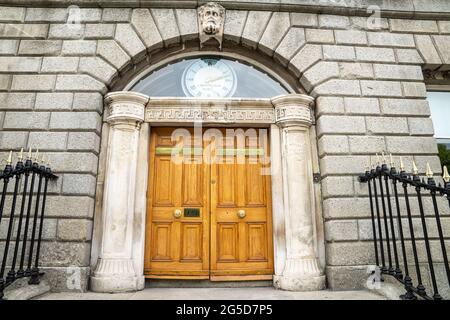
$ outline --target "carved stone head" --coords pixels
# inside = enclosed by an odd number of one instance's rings
[[[209,2],[198,8],[198,19],[200,38],[200,42],[201,48],[205,42],[212,38],[217,39],[220,49],[222,44],[223,32],[224,24],[225,10],[222,6],[213,2]]]

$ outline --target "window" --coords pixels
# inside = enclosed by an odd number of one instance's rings
[[[279,95],[289,93],[282,85],[267,74],[253,67],[238,61],[214,56],[205,56],[200,58],[191,58],[182,60],[165,66],[152,72],[135,84],[131,90],[145,94],[152,97],[184,97],[217,98],[233,97],[242,98],[270,98]]]
[[[441,157],[441,164],[449,166],[450,164],[450,92],[437,92],[428,92],[428,100],[430,105],[431,113],[432,118],[435,130],[435,136],[438,144],[440,159]]]

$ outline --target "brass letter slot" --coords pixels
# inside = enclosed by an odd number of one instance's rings
[[[200,217],[200,209],[198,208],[184,208],[184,217]]]

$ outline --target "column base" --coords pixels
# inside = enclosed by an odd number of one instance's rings
[[[115,293],[135,291],[144,290],[145,280],[144,276],[137,276],[134,271],[133,263],[131,260],[113,259],[99,259],[96,269],[90,279],[90,287],[92,291],[104,293]]]
[[[317,259],[309,257],[310,258],[295,258],[287,259],[284,270],[282,275],[274,276],[274,286],[279,289],[290,291],[316,291],[325,289],[326,283],[326,277],[323,275],[318,266]]]

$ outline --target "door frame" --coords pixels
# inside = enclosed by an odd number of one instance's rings
[[[231,126],[236,127],[270,127],[272,219],[274,260],[274,286],[282,288],[290,286],[292,269],[287,263],[292,255],[288,224],[290,202],[288,194],[289,180],[294,178],[286,175],[286,163],[284,159],[290,144],[289,140],[300,131],[306,132],[302,142],[307,148],[309,154],[305,163],[305,171],[311,179],[307,181],[309,194],[305,196],[312,211],[307,214],[312,215],[313,230],[311,242],[314,246],[313,270],[315,270],[313,286],[319,288],[324,282],[322,274],[325,265],[323,227],[321,204],[320,186],[313,183],[313,172],[319,172],[312,102],[313,98],[300,94],[289,94],[269,99],[207,99],[185,98],[150,98],[144,95],[126,91],[109,93],[105,98],[105,117],[106,121],[103,125],[96,202],[91,261],[92,270],[99,270],[102,266],[102,249],[106,240],[104,230],[109,227],[105,225],[103,205],[104,195],[108,192],[106,183],[108,173],[105,169],[110,161],[108,151],[111,147],[111,131],[116,118],[131,117],[132,121],[138,121],[136,128],[139,132],[137,163],[136,171],[134,213],[132,228],[132,241],[129,258],[134,270],[136,291],[144,288],[144,259],[146,214],[150,131],[152,126],[193,126],[200,124],[205,127]],[[93,279],[103,277],[108,281],[108,274],[96,276],[94,271]],[[297,286],[305,287],[303,279]],[[148,99],[141,105],[143,97]]]

